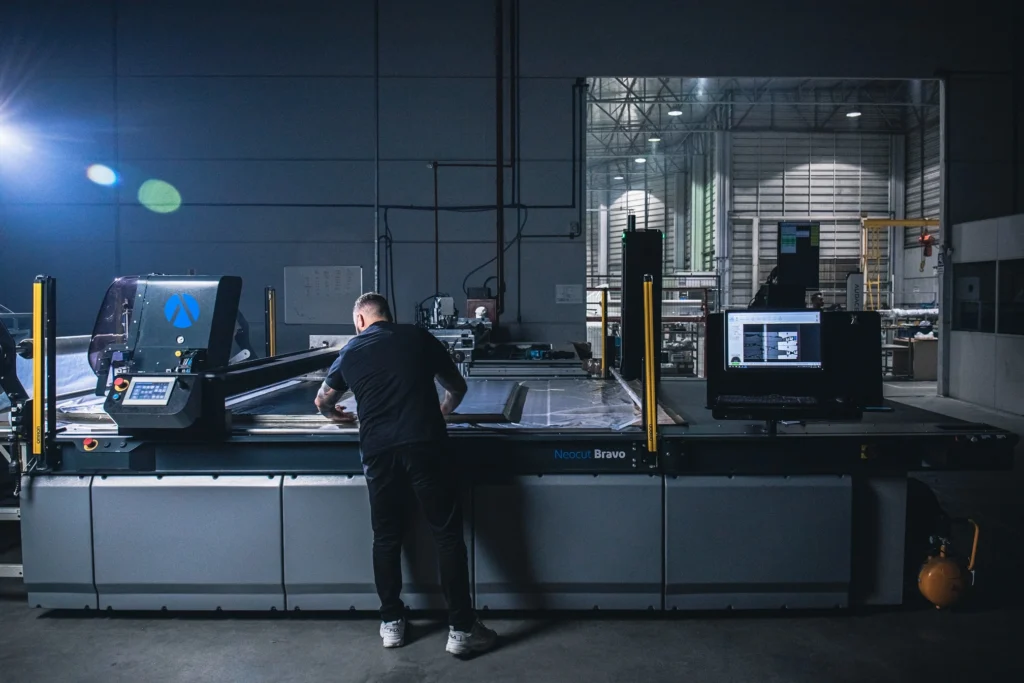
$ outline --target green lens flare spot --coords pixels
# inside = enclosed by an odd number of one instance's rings
[[[153,212],[164,214],[171,213],[180,208],[182,201],[179,191],[172,185],[165,181],[157,179],[151,179],[144,182],[139,188],[137,197],[140,204]]]

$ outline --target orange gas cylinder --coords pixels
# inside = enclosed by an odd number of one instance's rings
[[[971,553],[965,567],[957,559],[950,557],[947,549],[950,545],[948,540],[942,538],[938,556],[931,556],[924,564],[919,574],[919,589],[923,596],[940,609],[950,607],[958,601],[969,586],[973,584],[975,562],[979,533],[978,525],[972,520],[967,520],[974,528],[974,539]]]

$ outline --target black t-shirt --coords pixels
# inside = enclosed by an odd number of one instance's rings
[[[348,342],[330,368],[326,380],[328,386],[340,392],[351,388],[357,403],[361,450],[364,458],[401,445],[429,442],[444,438],[447,432],[434,381],[435,376],[459,378],[459,373],[443,344],[424,329],[415,326],[378,321]]]

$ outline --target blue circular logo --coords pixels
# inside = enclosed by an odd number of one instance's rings
[[[185,293],[172,295],[167,301],[164,308],[165,319],[175,327],[183,329],[191,327],[198,319],[200,314],[200,308],[198,302],[192,295]]]

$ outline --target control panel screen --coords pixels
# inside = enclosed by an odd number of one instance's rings
[[[755,369],[822,369],[821,334],[821,312],[809,311],[743,311],[726,313],[726,368],[732,370]]]
[[[174,387],[175,378],[138,378],[132,378],[122,405],[129,406],[133,405],[140,406],[167,406]]]

